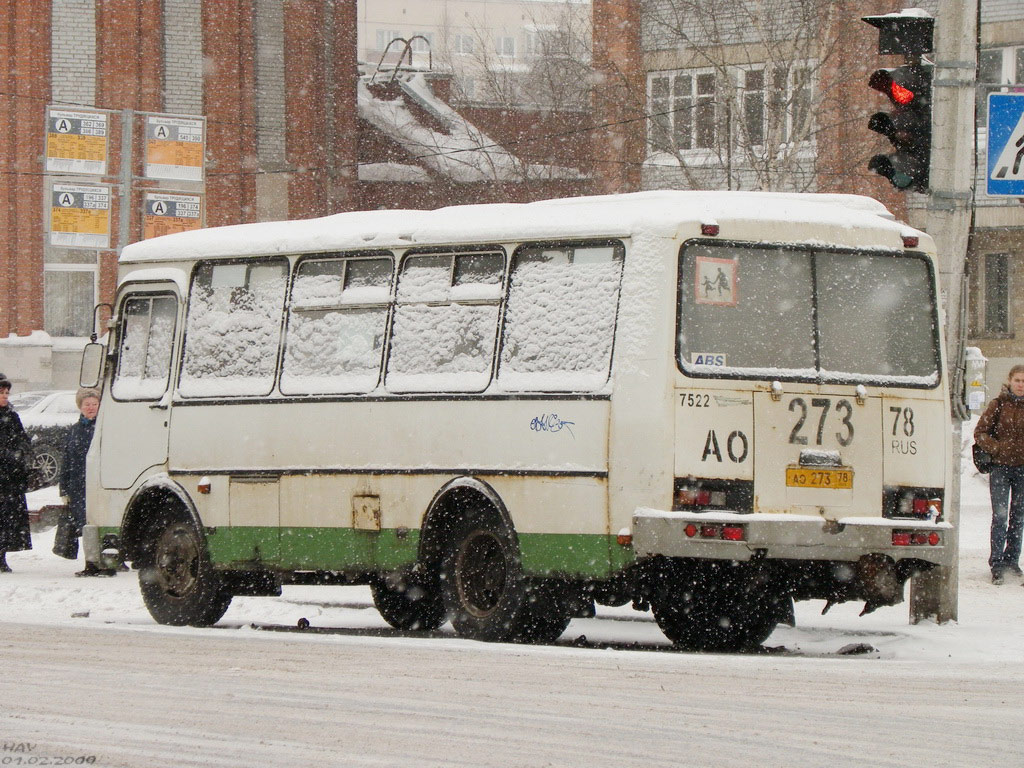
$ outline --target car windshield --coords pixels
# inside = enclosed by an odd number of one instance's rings
[[[16,395],[10,397],[10,404],[16,412],[21,412],[30,408],[45,398],[50,393],[46,392],[27,392]]]
[[[684,248],[680,263],[679,295],[678,362],[688,374],[837,382],[891,383],[912,386],[934,386],[939,382],[938,327],[932,275],[926,258],[887,252],[837,252],[796,248],[696,243]]]

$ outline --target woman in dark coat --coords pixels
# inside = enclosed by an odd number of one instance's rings
[[[70,514],[71,532],[74,538],[72,550],[74,554],[68,552],[63,556],[77,557],[77,538],[81,536],[83,527],[86,522],[86,458],[93,437],[100,400],[100,394],[97,390],[82,388],[76,394],[76,402],[81,413],[79,419],[71,428],[65,445],[59,480],[60,495],[67,498]],[[86,569],[76,575],[93,575],[100,572],[89,564]]]
[[[0,572],[11,572],[6,560],[6,552],[32,549],[31,539],[25,494],[31,467],[31,452],[30,441],[17,414],[9,404],[11,382],[0,373]]]

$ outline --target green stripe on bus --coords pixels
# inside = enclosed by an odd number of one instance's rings
[[[332,527],[300,527],[218,526],[205,532],[211,561],[220,566],[237,567],[258,562],[285,570],[390,571],[416,560],[420,531],[388,529],[373,531]],[[613,536],[580,534],[518,533],[522,563],[525,573],[536,575],[554,574],[588,578],[605,578],[629,565],[633,559],[632,549],[618,544]],[[118,528],[100,528],[100,534],[117,533]]]

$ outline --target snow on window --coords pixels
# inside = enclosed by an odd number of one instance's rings
[[[390,256],[386,258],[345,258],[301,262],[295,281],[286,340],[281,389],[284,394],[355,393],[372,391],[378,384],[387,321],[393,268]]]
[[[623,250],[621,244],[599,246],[523,249],[516,256],[511,276],[498,381],[503,388],[510,390],[573,391],[597,389],[605,383],[609,374],[622,268]]]
[[[391,348],[386,384],[389,390],[400,392],[427,391],[482,391],[490,383],[505,257],[499,253],[415,255],[405,258],[399,279]]]
[[[287,263],[282,259],[244,264],[202,264],[196,271],[189,298],[184,357],[179,389],[184,396],[267,395],[273,386],[286,284]]]
[[[157,400],[166,392],[169,375],[176,316],[177,302],[173,296],[146,296],[128,299],[124,304],[120,346],[116,373],[112,385],[112,395],[120,400]]]

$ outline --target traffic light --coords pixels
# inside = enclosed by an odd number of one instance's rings
[[[917,63],[896,68],[876,70],[869,79],[869,87],[887,96],[891,105],[891,112],[878,112],[871,117],[868,124],[870,129],[887,137],[896,151],[892,153],[875,155],[869,162],[869,169],[888,179],[897,189],[924,192],[928,189],[932,129],[931,112],[932,69]]]

